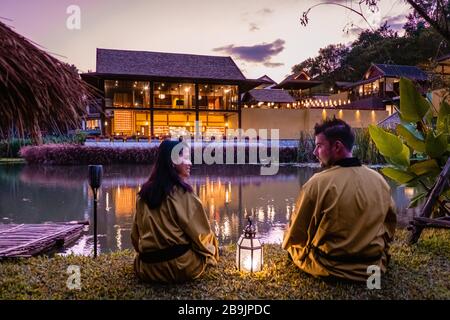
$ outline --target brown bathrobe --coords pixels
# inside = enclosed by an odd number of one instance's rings
[[[185,192],[179,187],[175,187],[173,192],[164,200],[158,209],[150,209],[138,195],[131,236],[133,245],[137,253],[134,265],[137,276],[144,281],[168,283],[180,282],[198,278],[204,271],[207,264],[216,265],[219,257],[218,252],[218,241],[211,229],[205,211],[199,198],[192,192]],[[144,262],[139,258],[139,253],[148,252],[153,252],[176,245],[190,244],[191,248],[179,257],[166,261],[152,263]]]
[[[389,258],[389,244],[393,240],[396,223],[395,205],[390,194],[390,187],[379,173],[364,166],[359,165],[341,166],[337,165],[314,175],[307,183],[302,186],[288,229],[285,234],[282,246],[290,255],[294,263],[302,270],[314,276],[326,277],[331,276],[358,281],[366,281],[371,274],[367,272],[367,266],[374,265],[380,267],[381,272],[385,273]]]

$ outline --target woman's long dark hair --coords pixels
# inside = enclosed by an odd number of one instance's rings
[[[150,209],[158,208],[164,200],[172,191],[175,186],[179,186],[185,191],[192,192],[192,187],[181,179],[172,161],[171,157],[172,151],[179,142],[177,141],[165,140],[159,145],[157,158],[148,181],[144,183],[138,195],[143,199]]]

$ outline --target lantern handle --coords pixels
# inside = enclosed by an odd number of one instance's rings
[[[254,225],[253,224],[252,220],[250,216],[247,217],[248,223],[244,229],[244,236],[247,238],[255,238],[256,234],[256,230]]]

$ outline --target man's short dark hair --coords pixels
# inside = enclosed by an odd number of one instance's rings
[[[317,123],[314,128],[314,132],[315,136],[322,133],[331,144],[337,141],[341,141],[348,151],[351,151],[354,144],[355,138],[354,134],[350,126],[344,121],[340,119],[332,118],[334,119],[326,119],[320,124]]]

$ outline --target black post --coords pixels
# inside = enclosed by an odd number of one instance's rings
[[[102,165],[90,165],[88,166],[89,170],[89,183],[92,189],[94,197],[94,258],[98,257],[97,256],[97,201],[97,192],[101,185],[103,172],[103,168]]]
[[[97,193],[98,189],[97,188],[93,188],[94,200],[94,258],[98,257],[97,256]]]

